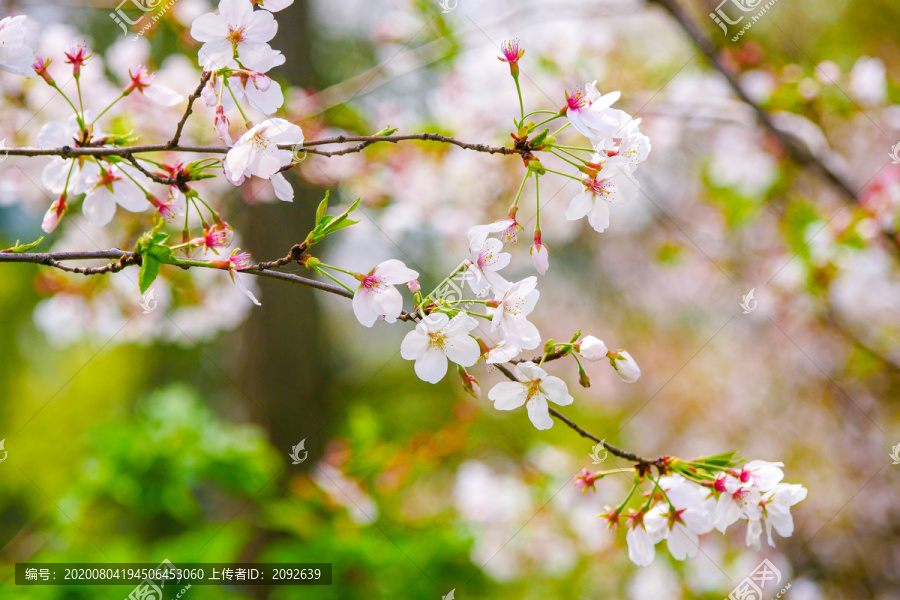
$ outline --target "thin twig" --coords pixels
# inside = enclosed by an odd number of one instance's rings
[[[188,99],[188,103],[185,112],[177,125],[173,138],[169,141],[167,145],[169,149],[177,147],[184,127],[193,110],[193,104],[200,96],[211,75],[211,72],[203,72],[201,76],[199,84],[194,93]]]
[[[859,204],[858,191],[854,190],[852,184],[825,164],[797,138],[776,126],[771,117],[761,106],[751,99],[743,89],[734,74],[723,62],[715,45],[680,5],[676,0],[648,0],[659,5],[675,19],[694,44],[704,55],[712,66],[723,76],[735,95],[743,102],[753,109],[760,123],[785,146],[794,160],[800,164],[810,168],[827,181],[852,203]],[[882,235],[890,243],[890,248],[896,256],[900,255],[900,240],[896,231],[882,229]]]
[[[602,445],[608,451],[614,455],[619,457],[636,463],[645,467],[654,466],[660,466],[664,464],[666,457],[662,457],[658,459],[647,459],[636,454],[619,448],[601,439],[595,435],[585,430],[579,426],[573,421],[552,407],[548,407],[551,415],[564,423],[582,436]],[[508,368],[501,364],[493,365],[510,380],[518,382],[519,380]]]

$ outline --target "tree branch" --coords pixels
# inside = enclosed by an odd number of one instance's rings
[[[740,85],[734,73],[724,64],[714,43],[679,4],[676,0],[649,0],[649,2],[658,4],[674,18],[694,44],[704,55],[712,66],[723,76],[735,95],[754,111],[760,123],[785,146],[794,160],[801,165],[809,168],[828,182],[852,203],[859,204],[858,191],[854,190],[852,184],[829,167],[810,151],[802,141],[777,127],[767,112],[747,95]],[[881,232],[896,257],[900,257],[900,241],[896,231],[882,228]]]
[[[207,70],[201,74],[201,76],[199,84],[195,91],[188,99],[186,110],[178,124],[172,139],[168,142],[167,146],[171,149],[177,147],[184,127],[188,118],[192,113],[194,103],[200,96],[211,75]]]

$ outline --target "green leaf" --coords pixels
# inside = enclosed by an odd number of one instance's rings
[[[27,244],[20,244],[20,241],[18,239],[15,246],[4,251],[4,252],[19,253],[23,253],[28,251],[38,246],[43,240],[45,236],[41,236],[38,240]]]
[[[160,261],[155,257],[149,254],[143,256],[143,260],[139,275],[139,285],[141,293],[145,293],[152,284],[160,272]]]
[[[319,223],[327,216],[326,214],[328,206],[328,203],[330,192],[326,190],[325,196],[318,206],[316,213],[316,226],[318,227]]]

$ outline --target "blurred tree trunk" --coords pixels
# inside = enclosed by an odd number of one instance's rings
[[[288,454],[293,446],[305,438],[310,457],[320,456],[325,432],[320,431],[326,421],[328,412],[322,402],[328,367],[319,330],[319,312],[312,289],[260,277],[262,307],[255,308],[244,329],[244,349],[239,383],[266,412],[253,417],[269,429],[271,441],[290,465]],[[294,203],[277,202],[252,206],[243,212],[247,219],[244,229],[247,244],[257,260],[267,260],[282,256],[312,228],[315,207],[322,195],[320,190],[298,185],[295,175],[287,173],[295,191]],[[275,71],[276,77],[285,76],[291,84],[313,89],[318,88],[310,56],[310,27],[307,2],[295,2],[291,7],[278,13],[279,34],[270,44],[285,54],[287,63]],[[314,459],[305,464],[291,468],[297,470],[309,467]]]

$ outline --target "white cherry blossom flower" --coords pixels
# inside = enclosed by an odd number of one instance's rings
[[[417,278],[419,273],[406,267],[400,260],[390,259],[379,264],[366,275],[361,277],[360,285],[353,297],[352,304],[355,315],[361,324],[371,328],[379,317],[392,324],[402,312],[403,299],[400,293],[393,285],[404,284]]]
[[[536,277],[532,276],[510,285],[502,294],[497,295],[498,306],[488,309],[492,321],[491,330],[492,334],[499,330],[503,336],[504,340],[515,346],[527,350],[536,348],[540,343],[540,335],[536,327],[526,317],[533,311],[541,293],[535,289],[537,282]]]
[[[494,407],[499,410],[512,410],[525,404],[530,419],[537,429],[544,430],[552,427],[553,421],[549,413],[548,400],[560,406],[570,405],[574,400],[568,392],[566,384],[561,379],[549,375],[541,368],[529,361],[516,365],[514,372],[519,381],[498,383],[489,391],[489,399],[494,402]]]
[[[26,44],[25,35],[25,15],[6,17],[0,20],[0,70],[30,78],[36,76],[33,68],[34,54],[31,48]]]
[[[418,377],[429,383],[438,383],[447,373],[448,359],[464,367],[472,366],[479,360],[480,350],[478,342],[468,334],[477,327],[478,323],[471,317],[461,312],[452,319],[442,313],[432,313],[419,322],[414,329],[406,335],[401,345],[401,355],[405,360],[415,360],[415,371]]]
[[[664,531],[669,551],[676,560],[695,557],[699,549],[699,536],[713,530],[713,513],[716,502],[710,495],[709,491],[689,482],[679,475],[660,478],[659,484],[672,506],[661,502],[658,507],[666,525]]]
[[[301,128],[283,119],[277,118],[265,121],[253,127],[238,139],[226,155],[224,163],[226,178],[235,185],[240,185],[247,176],[254,176],[271,180],[277,197],[282,200],[290,202],[293,198],[293,190],[279,170],[290,164],[293,156],[291,151],[279,149],[277,144],[301,144],[304,138]]]
[[[192,37],[203,44],[198,53],[199,64],[206,70],[212,71],[224,68],[238,68],[238,61],[241,66],[256,71],[264,72],[272,67],[283,63],[284,57],[278,52],[273,50],[268,43],[276,34],[278,25],[270,11],[254,11],[251,0],[221,0],[218,7],[218,14],[209,13],[202,15],[193,21],[191,28]]]
[[[604,95],[598,92],[595,85],[597,81],[585,84],[585,92],[577,92],[572,96],[567,95],[566,115],[575,129],[590,139],[593,144],[604,144],[615,136],[632,118],[625,112],[611,107],[621,96],[620,92],[611,92]]]
[[[628,517],[627,522],[626,542],[628,547],[629,559],[638,566],[649,566],[655,558],[655,545],[665,537],[665,528],[666,520],[662,515],[659,509],[655,508],[645,513],[634,513]]]
[[[511,219],[508,219],[488,224],[473,226],[468,231],[467,235],[469,243],[469,251],[474,254],[480,251],[484,246],[490,234],[503,232],[514,226],[515,222]]]
[[[52,158],[42,171],[42,182],[49,191],[55,194],[62,194],[64,191],[71,195],[78,195],[86,191],[89,180],[99,174],[99,167],[95,161],[84,157],[65,159],[57,156]],[[65,124],[58,122],[48,122],[43,125],[37,137],[37,146],[44,148],[58,148],[66,146],[76,147],[84,141],[76,116],[72,115]],[[92,135],[87,141],[104,138],[105,134],[94,128]],[[89,123],[93,121],[94,116],[91,111],[85,111],[84,120]],[[68,189],[65,188],[68,179]]]
[[[140,212],[148,209],[151,205],[144,192],[135,180],[147,182],[146,178],[134,169],[123,165],[109,165],[88,180],[88,188],[82,206],[82,212],[90,223],[95,226],[100,227],[109,223],[115,213],[117,204],[132,212]]]
[[[606,150],[607,157],[604,162],[604,168],[614,168],[626,173],[633,173],[639,164],[645,161],[649,155],[651,148],[650,139],[638,130],[641,119],[631,120],[625,127],[621,135],[622,141],[615,150]],[[602,148],[596,147],[599,152]]]
[[[782,464],[756,460],[748,463],[738,472],[721,476],[716,480],[714,488],[719,495],[714,515],[714,523],[716,528],[723,532],[730,525],[742,518],[747,519],[752,522],[760,519],[762,515],[760,504],[763,493],[773,490],[783,478]]]
[[[502,341],[489,349],[485,358],[485,362],[489,364],[495,364],[508,362],[514,359],[522,352],[522,348],[513,345],[505,341]]]
[[[608,168],[604,167],[595,178],[584,178],[583,183],[586,188],[572,199],[565,212],[566,220],[577,220],[587,216],[590,224],[597,232],[603,232],[608,228],[610,215],[610,204],[622,202],[626,200],[635,184],[629,180],[622,182],[623,173],[614,167]],[[620,189],[620,181],[623,185]]]
[[[134,73],[129,69],[129,74],[131,81],[123,93],[127,95],[136,90],[153,102],[162,106],[174,106],[184,101],[184,96],[165,86],[151,83],[156,74],[151,74],[147,68],[139,64]]]
[[[772,535],[772,528],[782,537],[790,537],[793,533],[794,526],[790,508],[805,499],[808,492],[806,488],[799,484],[779,483],[763,497],[763,517],[769,546],[775,547]]]
[[[489,289],[496,293],[508,287],[508,282],[496,272],[508,265],[511,257],[510,253],[501,252],[503,246],[501,241],[493,237],[485,240],[483,246],[477,251],[472,253],[471,261],[467,267],[469,272],[466,278],[473,292],[480,297],[486,294]]]

